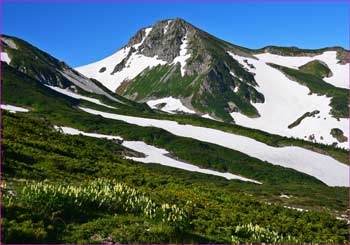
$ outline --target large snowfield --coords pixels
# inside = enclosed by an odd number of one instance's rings
[[[212,170],[200,168],[197,166],[179,161],[171,158],[167,156],[168,152],[166,150],[155,147],[147,144],[141,141],[123,141],[122,145],[125,147],[144,154],[146,157],[126,157],[135,161],[147,163],[157,163],[162,165],[190,171],[223,177],[229,180],[235,179],[239,180],[252,182],[258,184],[263,184],[257,181],[246,178],[236,175],[229,173],[224,173]],[[73,128],[60,126],[55,126],[55,129],[63,133],[71,135],[79,135],[79,134],[90,137],[99,138],[105,138],[111,140],[123,140],[120,136],[102,135],[104,134],[87,133]]]
[[[154,67],[161,64],[162,65],[168,63],[157,58],[157,56],[153,57],[148,57],[138,53],[137,51],[133,52],[128,59],[125,67],[120,71],[114,73],[113,75],[111,74],[114,70],[115,66],[121,62],[125,58],[126,58],[130,50],[130,47],[124,47],[112,55],[100,61],[80,67],[74,68],[79,72],[90,78],[94,78],[100,81],[103,85],[109,89],[114,92],[120,85],[124,80],[133,79],[145,69]],[[132,46],[136,51],[138,47],[142,44],[152,28],[145,28],[145,36],[141,42]],[[101,72],[102,67],[106,70]]]
[[[336,64],[336,52],[325,52],[321,55],[312,57],[294,57],[280,56],[267,53],[256,55],[257,59],[249,58],[240,56],[230,53],[231,56],[242,64],[247,69],[251,72],[256,73],[255,78],[258,86],[255,88],[265,96],[265,103],[254,103],[261,116],[257,118],[249,118],[235,111],[231,114],[237,124],[240,125],[265,131],[271,133],[308,140],[310,135],[314,135],[314,140],[319,143],[330,144],[337,142],[339,147],[349,148],[349,119],[336,119],[330,115],[330,98],[325,96],[319,96],[315,94],[309,95],[309,88],[291,80],[280,71],[266,64],[267,63],[273,63],[297,69],[296,68],[316,59],[323,61],[329,66],[333,73],[333,76],[324,80],[336,86],[345,87],[345,83],[348,83],[349,65],[344,65]],[[336,139],[331,136],[330,132],[332,128],[340,128],[348,138],[348,142],[339,143]],[[288,126],[301,117],[304,113],[314,111],[315,109],[321,112],[314,117],[307,117],[296,127],[289,129]],[[244,60],[253,65],[255,68],[248,67]]]
[[[328,156],[301,148],[292,146],[284,147],[273,147],[257,141],[248,137],[233,134],[214,129],[189,125],[183,125],[173,121],[152,119],[128,116],[103,112],[87,108],[80,107],[80,109],[91,114],[98,115],[107,118],[124,121],[133,124],[146,127],[151,126],[164,129],[175,135],[186,137],[190,137],[205,142],[213,143],[222,146],[239,151],[253,157],[281,166],[291,168],[315,177],[322,181],[329,186],[349,186],[349,166],[346,165]]]

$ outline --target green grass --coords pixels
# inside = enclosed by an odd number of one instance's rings
[[[331,70],[329,69],[327,65],[322,62],[318,60],[314,60],[314,61],[309,62],[299,67],[299,70],[305,72],[305,73],[309,73],[318,77],[322,78],[327,77],[331,74]]]
[[[124,95],[131,96],[137,92],[136,100],[140,100],[154,96],[154,97],[179,96],[186,97],[190,96],[193,90],[191,87],[191,83],[197,78],[197,75],[190,76],[186,76],[182,77],[179,66],[159,65],[155,67],[144,71],[133,80],[124,90],[118,92]]]

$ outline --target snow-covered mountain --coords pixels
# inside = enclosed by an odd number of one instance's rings
[[[221,40],[197,28],[181,19],[172,19],[158,22],[137,32],[125,46],[110,56],[97,62],[76,68],[76,70],[88,77],[97,79],[109,89],[136,101],[147,102],[149,106],[171,113],[196,113],[208,118],[226,121],[276,134],[327,144],[333,144],[348,148],[349,130],[348,94],[349,88],[349,52],[339,47],[311,50],[300,49],[292,47],[286,48],[271,46],[256,50],[240,47]]]
[[[178,124],[176,116],[171,118],[176,121],[165,120],[169,117],[160,111],[153,111],[145,105],[130,101],[108,90],[96,80],[88,78],[73,70],[69,66],[37,48],[22,40],[13,37],[3,36],[2,62],[3,100],[2,109],[14,112],[41,113],[43,117],[53,114],[59,117],[63,117],[65,122],[71,120],[63,111],[72,109],[78,113],[85,112],[92,115],[98,121],[102,118],[116,119],[137,126],[150,126],[154,128],[161,129],[180,137],[189,137],[202,142],[206,142],[241,152],[248,157],[255,158],[276,165],[296,170],[314,177],[329,185],[348,185],[348,167],[344,163],[344,151],[333,147],[296,141],[292,139],[282,138],[284,148],[279,147],[282,143],[277,143],[282,137],[251,129],[239,128],[235,135],[230,131],[222,130],[233,124],[223,123],[216,129],[210,127],[214,122],[205,121],[204,127],[197,127],[190,124],[196,122],[191,119],[184,124]],[[283,96],[278,97],[278,89],[269,90],[274,87],[278,88],[278,82],[287,79],[280,71],[268,65],[275,56],[271,54],[263,58],[259,55],[249,58],[240,56],[230,51],[226,53],[239,64],[242,63],[242,67],[247,73],[260,68],[267,77],[273,77],[271,72],[277,73],[276,80],[256,76],[259,80],[264,81],[257,89],[272,98],[283,100]],[[250,127],[262,129],[268,132],[274,132],[279,129],[274,121],[269,119],[273,114],[274,110],[280,109],[292,102],[285,97],[286,104],[275,104],[267,100],[258,109],[264,113],[258,118],[249,120],[238,112],[231,113],[238,123],[246,124]],[[169,166],[172,161],[171,166],[198,172],[207,172],[211,174],[235,178],[244,178],[230,173],[224,174],[210,170],[202,169],[163,155],[166,150],[159,150],[162,154],[154,155],[147,160]],[[178,98],[169,96],[164,98],[147,101],[150,107],[159,108],[168,113],[173,114],[180,111],[193,115],[197,112],[184,106]],[[313,111],[299,121],[303,122],[322,112]],[[296,97],[306,89],[293,81],[295,87],[305,89],[289,94]],[[324,61],[317,63],[323,65],[327,62],[327,58],[322,55],[316,58]],[[308,64],[301,69],[311,69],[315,64],[307,60]],[[297,113],[301,108],[296,106],[289,108],[291,112]],[[147,156],[147,149],[153,152],[154,148],[143,145],[144,152]],[[327,125],[332,126],[336,121],[329,116]],[[322,74],[329,76],[331,72],[324,68]],[[192,118],[196,120],[201,119],[195,116],[189,117],[185,115],[179,118]],[[85,119],[79,117],[75,119],[86,125]],[[138,142],[136,145],[131,144],[131,148],[137,151]],[[335,130],[336,137],[341,137],[341,132]],[[298,122],[288,129],[298,128]],[[120,136],[111,135],[107,137],[113,139]],[[99,135],[94,133],[83,134],[90,136]],[[314,96],[306,95],[304,97],[314,99]],[[115,113],[107,113],[102,110],[110,110]],[[210,115],[206,114],[202,116],[211,119]],[[307,100],[300,104],[308,104]],[[273,87],[269,82],[276,83]],[[136,158],[140,161],[145,159]],[[303,147],[294,147],[298,145]]]

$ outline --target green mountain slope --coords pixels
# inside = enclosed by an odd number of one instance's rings
[[[307,203],[309,208],[318,210],[317,200],[323,205],[340,210],[339,200],[333,202],[335,196],[344,196],[344,208],[346,208],[346,188],[331,188],[317,185],[291,186],[284,192],[297,197],[293,202],[279,197],[280,193],[267,185],[254,188],[252,184],[226,180],[217,177],[174,169],[154,164],[142,164],[123,159],[120,155],[131,154],[126,149],[108,140],[77,136],[63,135],[52,128],[52,124],[48,120],[38,119],[27,114],[19,115],[3,112],[4,127],[3,136],[4,171],[3,190],[4,188],[2,211],[3,217],[2,234],[5,243],[76,243],[109,241],[114,242],[194,243],[273,242],[346,243],[348,234],[345,221],[337,220],[324,211],[301,212],[283,207],[277,204],[270,205],[266,202],[286,203],[284,205],[296,205],[295,201]],[[160,208],[166,203],[176,206],[184,211],[184,218],[181,222],[164,220],[160,216],[150,217],[142,213],[146,207],[140,201],[134,204],[137,209],[128,209],[128,202],[111,200],[100,206],[101,200],[91,192],[101,187],[105,191],[114,186],[107,183],[121,183],[131,190],[123,195],[128,199],[134,200],[132,195],[144,196],[152,201],[159,215],[168,214]],[[68,195],[63,188],[74,188],[79,191],[77,196]],[[257,224],[260,231],[249,228],[249,224]],[[236,231],[238,226],[247,231],[242,233]],[[102,176],[108,182],[99,182]],[[57,199],[51,198],[55,192]],[[75,200],[79,202],[79,206],[74,204]],[[76,189],[81,187],[90,189]]]

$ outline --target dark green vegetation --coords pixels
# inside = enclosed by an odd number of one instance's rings
[[[299,71],[300,70],[306,73],[309,73],[321,78],[328,77],[330,77],[332,74],[331,70],[330,70],[326,64],[321,61],[317,60],[315,60],[310,62],[309,62],[304,65],[299,67]]]
[[[3,177],[5,181],[2,211],[3,219],[2,231],[4,243],[97,243],[101,242],[140,243],[168,243],[173,242],[198,243],[265,242],[294,243],[299,242],[346,243],[348,232],[345,221],[338,221],[321,207],[325,206],[333,211],[346,209],[347,188],[333,188],[311,183],[307,185],[291,184],[279,189],[281,185],[259,185],[237,181],[228,181],[222,178],[165,167],[155,164],[143,164],[123,159],[120,155],[133,153],[111,141],[80,136],[63,135],[52,128],[52,124],[47,119],[36,119],[29,114],[12,114],[3,111]],[[122,190],[132,190],[119,196],[126,198],[114,199],[112,190],[116,190],[113,183],[122,183]],[[300,212],[277,205],[270,205],[266,202],[278,203],[290,206],[299,206],[318,211]],[[150,216],[144,212],[147,206],[143,200],[148,200],[155,207],[157,215]],[[175,213],[174,222],[164,219],[171,209]],[[281,191],[295,198],[287,199],[279,198]],[[96,188],[102,188],[104,192],[95,198]],[[100,184],[94,180],[102,177],[107,181]],[[183,219],[175,219],[183,212]],[[169,207],[175,204],[178,209]],[[51,193],[57,193],[54,197]]]
[[[309,88],[311,93],[315,93],[319,95],[325,95],[331,97],[331,101],[330,105],[332,108],[331,112],[334,117],[341,118],[349,118],[349,109],[348,105],[349,91],[346,89],[336,87],[322,80],[322,78],[317,75],[311,73],[298,70],[278,65],[274,64],[269,64],[273,67],[280,70],[289,77],[299,83]]]
[[[132,83],[128,83],[127,81],[125,85],[118,88],[117,92],[134,97],[134,99],[139,100],[143,99],[147,97],[165,97],[170,95],[187,97],[191,95],[192,91],[191,90],[192,84],[191,86],[192,81],[197,77],[193,76],[189,76],[181,77],[180,68],[179,66],[159,65],[151,69],[144,71],[134,79]],[[136,97],[131,95],[136,94]],[[171,76],[168,76],[170,72]]]
[[[336,128],[332,128],[330,133],[332,136],[340,142],[346,142],[348,138],[345,135],[344,137],[344,132],[340,129]]]
[[[304,114],[299,118],[287,127],[290,129],[295,127],[299,125],[302,121],[304,119],[307,117],[313,117],[320,112],[317,110],[315,110],[311,112],[307,112]]]

